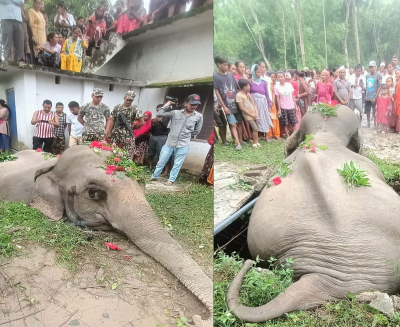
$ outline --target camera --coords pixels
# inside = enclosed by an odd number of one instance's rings
[[[178,103],[179,99],[177,98],[167,96],[166,99],[166,100],[176,103]]]

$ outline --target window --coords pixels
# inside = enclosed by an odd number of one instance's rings
[[[114,91],[114,84],[110,84],[109,87],[109,91]]]
[[[59,76],[55,76],[55,84],[59,85],[60,83],[61,77]]]

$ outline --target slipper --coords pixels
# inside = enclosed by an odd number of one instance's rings
[[[151,178],[150,181],[157,181],[157,178]]]

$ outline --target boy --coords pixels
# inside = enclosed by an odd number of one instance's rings
[[[365,109],[365,113],[367,114],[367,118],[368,128],[370,128],[370,113],[372,107],[373,114],[374,126],[376,129],[376,103],[379,92],[382,82],[382,77],[380,73],[376,71],[377,66],[375,61],[370,61],[369,66],[370,73],[366,77],[366,86]]]
[[[60,101],[56,105],[56,116],[58,117],[59,125],[59,126],[54,128],[54,139],[52,145],[52,153],[56,155],[60,154],[64,151],[65,145],[65,130],[67,125],[66,118],[66,114],[63,112],[64,106]]]
[[[238,86],[234,77],[228,70],[228,58],[218,55],[213,58],[219,70],[214,74],[214,87],[217,98],[225,113],[231,129],[232,136],[237,143],[236,150],[240,150],[242,149],[241,145],[245,145],[246,143],[242,141],[242,122],[243,118],[240,110],[238,110],[236,103],[236,97]]]
[[[252,98],[250,94],[250,84],[248,80],[244,79],[239,79],[238,83],[240,90],[236,96],[236,102],[238,103],[239,107],[243,114],[244,119],[248,122],[252,130],[253,140],[253,148],[261,147],[258,140],[258,114],[257,109]]]
[[[69,143],[69,147],[75,146],[83,143],[82,135],[83,131],[83,126],[78,120],[78,114],[80,110],[79,104],[75,101],[71,101],[68,105],[69,108],[71,112],[67,117],[68,131],[70,135]]]

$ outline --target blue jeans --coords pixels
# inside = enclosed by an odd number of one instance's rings
[[[169,176],[168,181],[175,182],[181,168],[185,159],[189,146],[181,148],[168,147],[166,144],[162,147],[159,159],[154,172],[151,178],[157,179],[161,173],[164,167],[168,162],[171,156],[174,155],[174,164]]]

